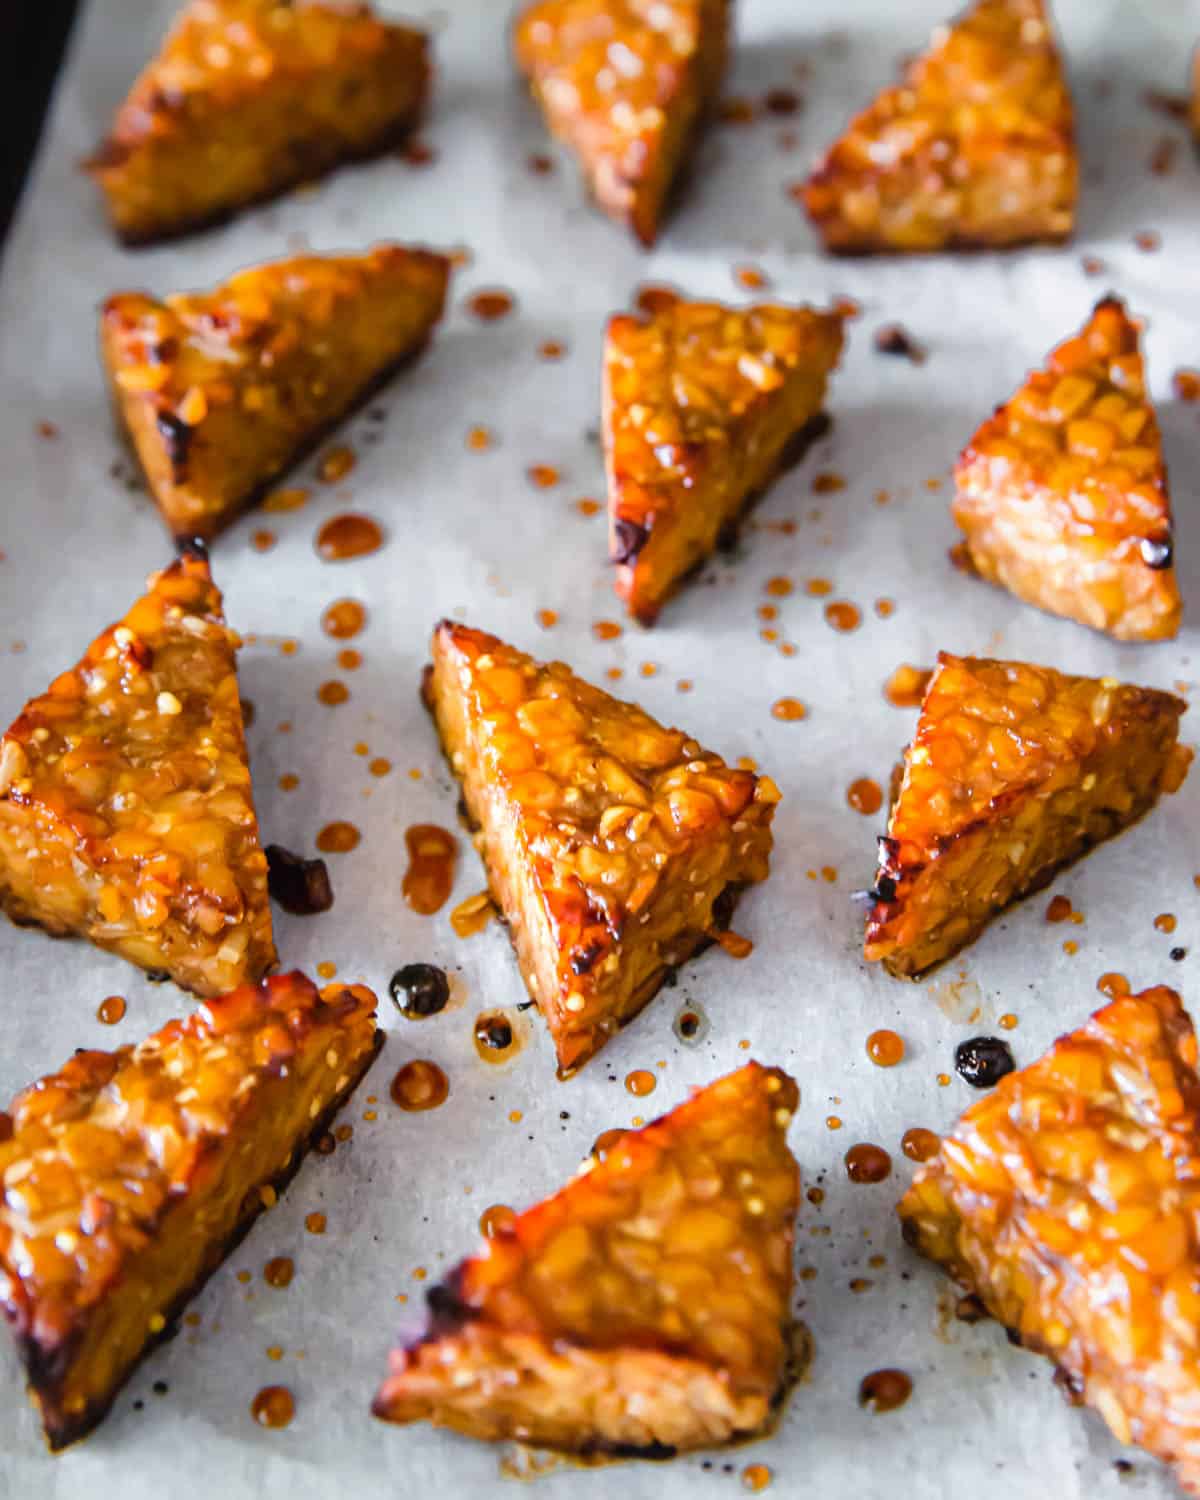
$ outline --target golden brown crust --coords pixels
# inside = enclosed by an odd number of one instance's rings
[[[767,878],[773,813],[780,794],[770,779],[731,768],[680,731],[665,729],[643,712],[579,680],[563,663],[541,664],[484,632],[446,621],[435,630],[428,697],[448,759],[461,782],[467,810],[478,828],[491,888],[509,925],[524,979],[554,1037],[561,1075],[572,1073],[649,1001],[666,977],[722,924],[722,894]]]
[[[576,1453],[623,1452],[655,1457],[751,1435],[765,1424],[785,1380],[788,1352],[792,1227],[798,1205],[799,1173],[784,1138],[799,1095],[787,1074],[753,1063],[694,1094],[690,1100],[642,1130],[626,1132],[563,1190],[515,1219],[430,1295],[431,1321],[424,1339],[391,1355],[391,1373],[375,1399],[375,1415],[397,1423],[424,1419],[488,1440],[515,1438]]]
[[[1178,721],[1187,704],[1170,694],[1105,680],[1069,676],[1047,668],[942,654],[926,693],[916,734],[905,755],[904,774],[881,845],[874,904],[868,914],[864,952],[899,977],[915,978],[971,942],[1002,909],[1045,885],[1057,870],[1135,821],[1184,781],[1193,752],[1178,744]]]
[[[1138,328],[1117,298],[1103,298],[1080,333],[1058,346],[1015,396],[984,423],[958,459],[954,518],[964,533],[967,556],[975,571],[1032,604],[1125,640],[1152,640],[1175,637],[1183,611],[1173,565],[1172,518],[1160,432],[1147,392]]]
[[[611,555],[618,568],[616,588],[635,618],[652,625],[669,594],[712,551],[749,502],[772,479],[798,436],[810,428],[820,414],[827,378],[837,361],[843,342],[842,318],[834,313],[767,304],[739,309],[678,299],[644,319],[620,314],[609,321],[604,358],[604,441],[607,472]]]
[[[403,137],[418,122],[428,89],[430,72],[424,33],[377,20],[365,4],[332,4],[314,0],[189,0],[156,58],[147,66],[119,111],[110,136],[87,166],[105,193],[114,226],[127,243],[138,244],[190,232],[327,172],[342,162],[375,155]]]
[[[321,994],[300,974],[290,974],[243,986],[117,1053],[79,1052],[58,1072],[19,1094],[12,1107],[13,1133],[0,1147],[0,1303],[13,1330],[50,1446],[56,1450],[85,1435],[103,1417],[129,1373],[221,1261],[296,1168],[316,1133],[353,1089],[378,1049],[374,995],[363,987],[330,987]]]
[[[1200,1085],[1194,1029],[1175,992],[1163,987],[1115,999],[1031,1066],[1010,1075],[962,1116],[933,1160],[923,1167],[898,1208],[907,1238],[974,1293],[1019,1342],[1054,1359],[1074,1393],[1099,1412],[1120,1441],[1135,1443],[1171,1463],[1186,1491],[1200,1494],[1200,1365],[1196,1331],[1200,1323]]]
[[[102,350],[118,412],[168,526],[179,537],[212,538],[424,344],[442,313],[450,268],[447,258],[429,251],[384,244],[357,256],[300,256],[247,269],[212,292],[175,295],[162,302],[140,293],[121,293],[107,299],[101,319]]]
[[[612,218],[629,225],[645,247],[654,244],[670,193],[689,155],[703,120],[714,101],[726,63],[730,0],[537,0],[521,13],[514,34],[514,54],[543,110],[549,129],[575,151],[595,200]]]
[[[959,19],[935,33],[930,49],[911,65],[903,83],[885,90],[832,147],[801,191],[804,204],[827,249],[838,253],[915,252],[955,248],[1000,247],[1066,239],[1072,232],[1079,181],[1071,98],[1043,0],[978,0]]]
[[[29,704],[0,740],[0,904],[15,921],[39,924],[54,935],[81,935],[150,971],[161,971],[198,994],[220,994],[248,978],[256,979],[275,962],[265,857],[259,842],[234,656],[238,640],[225,624],[221,598],[204,559],[188,555],[150,579],[147,594],[90,645],[83,659]]]

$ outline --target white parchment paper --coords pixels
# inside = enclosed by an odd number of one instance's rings
[[[1158,1465],[1134,1452],[1132,1476],[1100,1423],[1059,1400],[1046,1363],[1008,1347],[998,1329],[947,1320],[943,1280],[902,1246],[892,1208],[911,1171],[898,1146],[908,1126],[945,1127],[973,1096],[951,1071],[954,1044],[1017,1014],[1010,1040],[1021,1064],[1096,1006],[1101,972],[1191,989],[1200,954],[1200,772],[1165,808],[1056,882],[1087,919],[1082,926],[1048,926],[1045,895],[1011,913],[942,975],[914,988],[863,965],[857,889],[870,881],[879,824],[846,805],[853,777],[885,778],[915,719],[885,702],[881,684],[900,661],[929,664],[938,648],[993,653],[1166,687],[1191,683],[1200,610],[1199,411],[1172,398],[1171,371],[1200,361],[1200,175],[1183,131],[1142,102],[1146,88],[1179,92],[1200,21],[1197,4],[1060,0],[1057,8],[1077,90],[1085,184],[1077,244],[1010,255],[844,263],[824,259],[785,187],[942,17],[941,2],[743,0],[729,92],[761,102],[769,87],[802,92],[803,112],[711,131],[681,210],[651,256],[583,202],[571,167],[535,176],[526,156],[547,149],[540,121],[509,72],[505,5],[463,0],[421,18],[435,27],[439,76],[428,130],[434,165],[379,161],[172,247],[130,253],[115,245],[75,161],[89,150],[170,17],[168,0],[94,0],[86,6],[0,276],[0,713],[7,721],[125,607],[171,551],[155,509],[125,483],[93,347],[96,304],[111,290],[199,288],[289,248],[354,249],[384,237],[471,249],[435,346],[345,431],[359,463],[340,485],[320,485],[310,463],[292,481],[313,491],[302,511],[244,519],[213,550],[231,621],[251,639],[241,658],[243,692],[258,708],[250,740],[263,836],[307,853],[325,822],[348,818],[365,831],[355,852],[330,858],[337,905],[321,918],[275,917],[284,962],[311,971],[324,960],[377,989],[389,1045],[347,1111],[354,1141],[312,1161],[193,1305],[201,1319],[140,1369],[101,1431],[57,1461],[44,1455],[9,1357],[0,1398],[0,1497],[154,1497],[488,1496],[501,1490],[497,1452],[426,1428],[385,1428],[366,1414],[395,1332],[418,1325],[423,1288],[475,1244],[478,1214],[492,1202],[528,1205],[564,1182],[599,1131],[659,1111],[751,1055],[790,1068],[803,1090],[792,1139],[808,1185],[824,1181],[825,1203],[802,1207],[796,1259],[817,1274],[796,1286],[817,1356],[775,1436],[737,1454],[550,1475],[539,1495],[729,1496],[746,1462],[768,1463],[778,1495],[904,1497],[1172,1494]],[[403,829],[421,820],[453,827],[456,798],[415,691],[432,623],[455,614],[598,679],[621,666],[620,690],[731,758],[750,755],[783,786],[773,877],[745,900],[735,925],[756,943],[748,961],[704,955],[576,1080],[555,1082],[552,1049],[535,1014],[518,1059],[499,1070],[478,1061],[470,1034],[476,1012],[525,998],[503,930],[464,940],[402,904]],[[592,622],[620,616],[610,591],[603,516],[582,517],[574,501],[604,493],[596,433],[603,320],[648,279],[737,302],[741,263],[761,266],[779,299],[862,303],[830,400],[834,432],[771,492],[735,559],[716,561],[653,631],[596,641]],[[1149,366],[1172,469],[1181,578],[1191,622],[1173,644],[1125,648],[1021,605],[950,568],[947,468],[976,425],[1111,286],[1146,318]],[[6,1096],[83,1047],[137,1040],[189,1002],[97,950],[0,925],[0,1093]],[[424,1023],[404,1022],[385,999],[392,970],[415,959],[444,964],[455,976],[455,1007]],[[330,566],[312,548],[319,522],[348,507],[378,516],[389,538],[376,556]],[[403,1115],[386,1094],[394,1070],[416,1055],[436,1059],[452,1081],[445,1107]],[[342,674],[318,618],[341,595],[367,604],[363,668]],[[916,1388],[903,1410],[869,1419],[855,1405],[860,1376],[885,1364],[909,1370]],[[896,1171],[882,1186],[849,1185],[841,1157],[858,1140],[887,1146]],[[292,1387],[298,1416],[286,1432],[257,1430],[247,1406],[266,1383]],[[802,585],[823,576],[864,614],[854,634],[835,633]],[[872,351],[873,329],[899,318],[930,351],[921,368]],[[797,583],[775,623],[792,656],[758,638],[765,581],[783,573]],[[908,1057],[886,1073],[867,1061],[865,1037],[882,1025],[903,1033]],[[482,286],[508,287],[516,315],[485,327],[463,305]],[[712,1024],[702,1046],[677,1042],[671,1023],[684,998],[700,1003]],[[483,886],[476,857],[463,839],[454,902]],[[264,1285],[263,1264],[291,1254],[297,1275],[285,1292]],[[621,1081],[636,1066],[659,1073],[653,1097],[632,1099]],[[316,702],[318,684],[344,675],[352,698],[334,710]],[[769,705],[785,694],[809,704],[803,723],[775,722]],[[1179,143],[1173,171],[1155,177],[1147,162],[1165,135]],[[96,1005],[114,992],[129,997],[127,1019],[105,1028]],[[556,466],[564,481],[543,491],[525,477],[530,464]],[[468,452],[464,436],[477,423],[497,434],[489,452]],[[376,779],[354,747],[360,740],[395,769]],[[813,494],[819,470],[845,476],[842,492]],[[538,358],[548,338],[568,346],[560,363]],[[328,1215],[323,1238],[303,1229],[313,1209]],[[259,554],[250,538],[266,526],[279,543]],[[1156,253],[1134,245],[1143,229],[1162,235]],[[1179,918],[1170,937],[1151,925],[1165,911]]]

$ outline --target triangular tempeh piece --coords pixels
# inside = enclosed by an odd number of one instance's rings
[[[375,1028],[375,996],[362,986],[330,986],[321,993],[299,973],[241,986],[135,1045],[114,1052],[80,1051],[58,1072],[23,1091],[4,1118],[9,1133],[0,1145],[0,1305],[13,1332],[48,1444],[54,1451],[85,1436],[102,1420],[127,1377],[149,1348],[171,1332],[184,1307],[296,1171],[304,1155],[366,1071],[383,1037]]]
[[[708,1086],[645,1129],[625,1132],[564,1189],[503,1227],[430,1295],[431,1322],[422,1340],[393,1354],[390,1374],[374,1402],[376,1416],[401,1423],[424,1419],[485,1440],[514,1439],[580,1454],[610,1453],[656,1457],[754,1435],[765,1425],[788,1384],[792,1237],[800,1175],[784,1138],[799,1095],[787,1074],[752,1063]]]
[[[1059,869],[1143,816],[1163,794],[1176,791],[1186,775],[1193,752],[1178,743],[1179,718],[1187,704],[1168,693],[1016,663],[942,655],[927,690],[881,849],[873,905],[867,920],[865,955],[900,977],[916,977],[970,943],[1009,904],[1046,885]]]
[[[1133,1443],[1171,1464],[1184,1492],[1200,1494],[1200,1369],[1196,1333],[1200,1315],[1200,1084],[1194,1028],[1176,993],[1161,985],[1137,995],[1124,993],[968,1109],[947,1135],[939,1153],[922,1168],[899,1206],[905,1238],[951,1273],[1008,1331],[1011,1340],[1054,1360],[1064,1392],[1097,1411],[1121,1443]]]
[[[827,378],[839,358],[843,337],[841,316],[808,308],[766,304],[740,309],[679,299],[666,302],[645,318],[618,314],[609,323],[604,354],[604,429],[612,558],[618,567],[616,587],[633,617],[652,624],[666,599],[736,526],[747,505],[818,429]]]
[[[542,664],[485,633],[449,621],[437,626],[425,692],[451,766],[461,781],[466,810],[478,829],[489,882],[510,930],[524,979],[553,1034],[561,1075],[573,1073],[648,1002],[671,973],[727,923],[733,899],[743,886],[766,879],[772,839],[770,825],[780,792],[768,778],[732,768],[679,730],[666,729],[641,710],[581,681],[563,663]]]
[[[1072,232],[1079,179],[1071,96],[1043,0],[978,0],[960,18],[936,32],[930,47],[909,69],[903,83],[887,89],[851,123],[798,193],[827,249],[839,253],[912,252],[981,247],[999,248],[1034,241],[1061,241]]]
[[[260,846],[234,655],[237,639],[225,624],[221,598],[204,559],[189,554],[149,580],[147,594],[91,644],[82,660],[27,705],[0,741],[0,904],[15,921],[40,925],[52,934],[81,936],[201,995],[217,995],[261,974],[275,962],[265,856]]]
[[[1147,390],[1137,327],[1118,298],[1102,299],[1081,332],[1056,348],[1023,387],[982,425],[960,457],[956,470],[955,520],[964,533],[965,559],[980,576],[1004,586],[1025,601],[1125,640],[1153,640],[1176,636],[1183,612],[1173,564],[1172,516],[1160,432]]]
[[[114,227],[127,243],[142,243],[182,234],[226,218],[244,207],[321,176],[344,161],[376,155],[405,136],[418,121],[428,89],[430,71],[425,33],[377,19],[366,4],[295,0],[188,0],[157,56],[146,67],[114,120],[111,133],[87,167],[105,193]]]
[[[250,268],[211,292],[176,295],[161,301],[140,293],[121,293],[107,299],[101,319],[102,350],[116,406],[166,523],[177,537],[211,539],[426,343],[443,310],[449,267],[447,258],[427,251],[383,244],[360,256],[299,256]]]
[[[672,188],[688,158],[703,120],[714,102],[727,57],[730,0],[538,0],[520,14],[514,37],[515,56],[541,105],[550,130],[570,146],[578,158],[594,199],[612,218],[629,225],[646,247],[655,241]]]

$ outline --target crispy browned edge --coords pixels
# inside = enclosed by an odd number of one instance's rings
[[[673,964],[664,964],[659,972],[651,976],[640,992],[641,1000],[620,1023],[621,1030],[639,1016],[661,988],[674,982],[680,968],[713,945],[716,939],[702,933],[691,948]],[[431,687],[433,664],[428,662],[422,671],[419,690],[421,701],[433,722],[442,754],[453,781],[461,787],[461,783],[452,763],[434,707]],[[729,882],[713,904],[714,923],[721,929],[729,926],[746,882]],[[457,812],[460,821],[471,835],[480,831],[470,811],[464,793],[460,791]],[[536,1004],[521,966],[515,940],[503,911],[497,906],[498,919],[508,934],[518,968],[532,1003]],[[580,1071],[603,1047],[590,1051],[570,1073],[556,1072],[559,1081],[565,1081]],[[457,622],[443,618],[435,626],[435,633],[444,628],[454,630]],[[491,880],[486,858],[480,857],[490,888]]]
[[[47,1357],[35,1339],[26,1334],[16,1336],[18,1355],[31,1391],[49,1398],[41,1411],[46,1444],[54,1455],[87,1436],[102,1421],[133,1374],[158,1345],[176,1336],[182,1311],[244,1239],[264,1208],[260,1188],[270,1186],[281,1195],[298,1171],[308,1153],[361,1082],[384,1045],[386,1034],[376,1026],[371,1047],[363,1054],[361,1065],[313,1124],[287,1166],[274,1176],[254,1185],[244,1205],[238,1224],[225,1240],[211,1247],[206,1265],[194,1282],[161,1312],[166,1322],[161,1332],[147,1336],[141,1352],[108,1394],[89,1403],[81,1412],[55,1422],[58,1407],[52,1401],[83,1333],[82,1327],[62,1343]]]
[[[331,161],[314,168],[300,160],[291,173],[283,175],[257,195],[142,232],[123,230],[112,224],[114,233],[125,248],[139,249],[167,243],[207,229],[215,228],[230,222],[240,214],[277,198],[298,186],[319,181],[343,167],[375,159],[401,144],[418,126],[425,112],[431,90],[433,70],[430,60],[429,38],[426,34],[422,58],[423,65],[421,86],[412,108],[406,115],[392,121],[370,141],[355,149],[347,148]],[[79,162],[80,169],[91,175],[105,148],[102,144],[96,154]]]
[[[178,544],[195,539],[206,543],[212,541],[242,516],[259,505],[281,476],[304,462],[344,423],[354,416],[397,376],[420,359],[432,342],[434,331],[444,316],[446,294],[452,269],[448,257],[440,256],[447,264],[441,305],[425,336],[421,341],[381,368],[347,407],[329,421],[321,424],[301,441],[286,461],[264,477],[240,500],[202,529],[192,526],[178,527],[172,522],[155,490],[124,417],[122,403],[109,362],[102,357],[108,379],[113,415],[119,439],[127,452],[136,463],[145,491]]]
[[[480,1317],[480,1312],[461,1297],[461,1284],[467,1260],[463,1259],[426,1293],[427,1320],[423,1332],[402,1346],[407,1353],[454,1336]],[[766,1435],[775,1427],[793,1387],[799,1383],[812,1359],[813,1351],[811,1335],[807,1327],[789,1312],[784,1321],[786,1358],[779,1382],[770,1399],[768,1419],[761,1428],[736,1431],[721,1447],[731,1447],[750,1439]],[[679,1450],[674,1446],[657,1443],[643,1445],[606,1443],[601,1441],[568,1451],[575,1459],[602,1458],[634,1458],[646,1460],[666,1460],[677,1456]],[[380,1393],[373,1399],[371,1414],[380,1420],[391,1421]],[[663,1123],[673,1111],[668,1110],[637,1129],[647,1129]],[[586,1350],[588,1346],[573,1339],[559,1337],[555,1343]]]

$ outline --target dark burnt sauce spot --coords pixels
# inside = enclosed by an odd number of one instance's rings
[[[268,885],[270,897],[290,915],[311,915],[327,911],[332,907],[334,899],[327,867],[323,859],[305,859],[278,845],[271,844],[266,849],[268,864]]]
[[[1015,1070],[1016,1064],[1008,1044],[1001,1039],[993,1037],[975,1037],[959,1044],[955,1052],[955,1068],[964,1081],[975,1088],[981,1089],[993,1087],[1002,1078]]]
[[[413,963],[398,969],[392,976],[388,986],[391,999],[403,1016],[410,1020],[418,1020],[437,1014],[445,1008],[449,998],[449,980],[444,970],[429,963]]]

